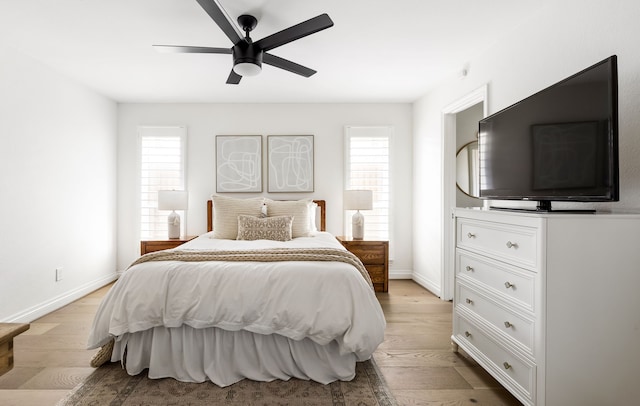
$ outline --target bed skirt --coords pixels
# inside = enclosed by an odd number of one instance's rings
[[[147,368],[149,378],[153,379],[170,377],[183,382],[203,382],[208,380],[222,387],[230,385],[246,378],[258,381],[287,380],[293,377],[299,379],[316,381],[325,384],[338,380],[348,381],[353,379],[355,375],[356,356],[352,353],[340,354],[339,344],[335,340],[326,345],[320,345],[309,339],[296,341],[277,334],[265,335],[243,331],[230,331],[214,328],[196,329],[186,325],[179,328],[156,327],[142,332],[128,333],[116,338],[111,361],[123,361],[126,351],[126,360],[123,364],[128,374],[137,375]]]

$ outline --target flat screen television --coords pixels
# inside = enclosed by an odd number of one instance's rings
[[[496,200],[525,200],[538,201],[537,211],[551,211],[551,201],[580,202],[606,202],[619,200],[618,137],[617,59],[614,55],[571,76],[517,103],[479,121],[479,136],[480,198]]]

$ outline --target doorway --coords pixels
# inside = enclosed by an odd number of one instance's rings
[[[455,169],[456,177],[456,190],[455,207],[482,207],[483,203],[479,198],[479,167],[478,144],[478,123],[484,116],[484,103],[481,102],[455,114],[456,118],[456,153],[455,157],[456,161]]]
[[[443,150],[443,166],[442,223],[442,260],[443,268],[441,284],[442,288],[441,295],[442,300],[452,300],[454,287],[455,241],[455,226],[453,216],[453,208],[458,205],[456,179],[456,154],[461,146],[465,144],[464,140],[475,136],[475,133],[469,134],[473,124],[469,124],[467,120],[473,120],[481,110],[479,119],[487,116],[487,84],[479,88],[446,107],[442,110],[443,124],[442,140]],[[482,206],[481,202],[477,199],[472,198],[468,201],[461,198],[460,203],[467,206],[470,201],[478,200],[477,205]],[[458,116],[460,116],[460,123],[458,123]],[[460,124],[460,131],[458,131],[458,124]]]

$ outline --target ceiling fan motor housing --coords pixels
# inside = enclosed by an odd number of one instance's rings
[[[232,51],[233,58],[234,62],[234,66],[241,63],[250,63],[261,67],[264,53],[259,47],[255,47],[253,43],[248,43],[243,41],[233,46]]]

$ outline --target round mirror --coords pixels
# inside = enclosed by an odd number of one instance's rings
[[[479,197],[479,168],[478,145],[478,141],[471,141],[460,148],[456,155],[456,179],[457,187],[464,193],[472,197]]]

